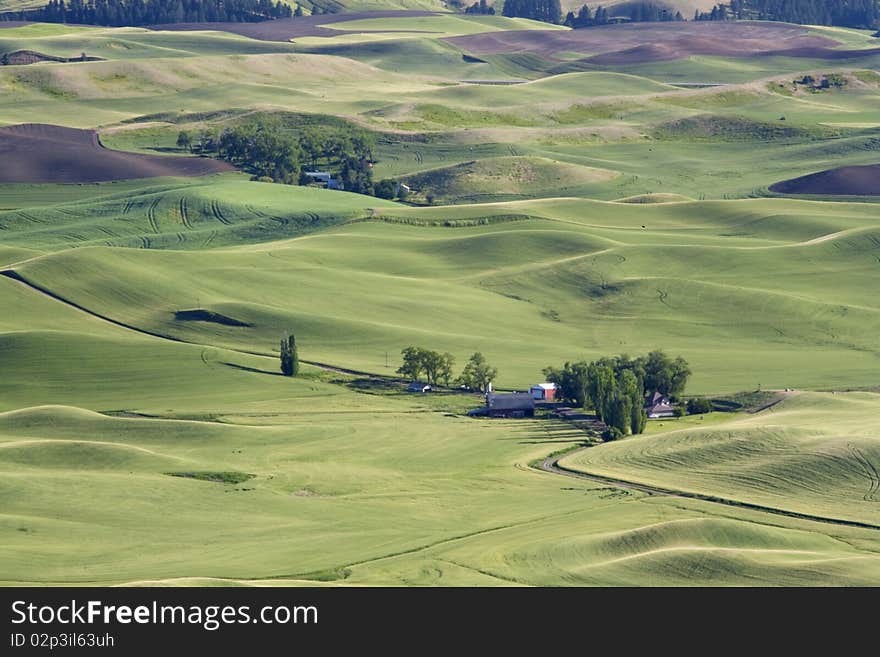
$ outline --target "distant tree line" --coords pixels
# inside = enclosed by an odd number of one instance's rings
[[[455,362],[454,356],[449,353],[443,353],[416,346],[409,346],[401,351],[403,362],[397,373],[411,380],[418,381],[424,378],[430,385],[436,385],[442,382],[447,387],[452,380],[452,373]],[[482,353],[476,351],[469,359],[461,373],[454,382],[471,390],[485,390],[489,383],[497,377],[498,371],[488,363]]]
[[[826,25],[873,29],[880,26],[880,0],[732,0],[728,3],[719,3],[708,12],[696,11],[694,19],[712,21],[742,19],[780,21],[801,24]]]
[[[0,13],[0,19],[113,26],[140,26],[169,23],[188,22],[254,22],[302,15],[302,9],[297,5],[296,9],[280,1],[264,0],[66,0],[50,0],[43,8]]]
[[[730,3],[719,3],[707,12],[696,11],[693,18],[698,21],[737,20],[761,20],[874,29],[880,26],[880,0],[730,0]],[[569,11],[563,19],[559,0],[504,0],[503,16],[527,18],[550,23],[560,23],[575,29],[600,26],[616,22],[661,22],[684,21],[684,16],[650,0],[627,4],[628,15],[610,15],[606,8],[599,6],[594,11],[584,4],[577,12]],[[479,10],[481,2],[464,10],[469,13],[487,13]]]
[[[629,22],[662,22],[681,21],[685,20],[680,12],[673,13],[665,7],[649,2],[640,2],[629,5]],[[576,13],[569,11],[562,23],[567,26],[576,29],[605,25],[615,21],[603,6],[598,6],[594,13],[587,5],[583,5]]]
[[[564,20],[564,25],[576,29],[605,25],[610,22],[608,11],[602,6],[598,6],[594,12],[586,5],[582,5],[576,14],[572,11],[569,11]]]
[[[629,12],[627,16],[611,15],[607,9],[600,5],[594,11],[585,4],[577,12],[569,11],[563,19],[559,0],[504,0],[503,16],[527,18],[552,23],[559,23],[577,29],[600,26],[615,22],[652,22],[682,21],[685,19],[679,11],[674,13],[662,6],[650,1],[628,3]]]
[[[464,10],[466,14],[495,15],[496,12],[493,6],[487,4],[486,0],[480,0],[469,6],[466,6]]]
[[[580,407],[590,407],[594,409],[599,419],[609,426],[607,438],[616,438],[623,435],[643,433],[647,419],[644,404],[646,394],[656,392],[675,398],[683,392],[691,372],[688,363],[681,357],[672,358],[659,350],[637,358],[621,355],[592,361],[566,362],[561,368],[549,367],[543,370],[546,380],[557,385],[557,398]]]
[[[304,172],[318,169],[327,170],[336,177],[346,191],[370,195],[377,194],[385,198],[394,198],[396,189],[393,181],[382,181],[374,186],[372,174],[372,150],[375,144],[375,136],[368,131],[337,126],[330,130],[308,126],[295,133],[286,130],[275,120],[262,119],[220,130],[203,130],[193,134],[181,130],[177,139],[178,147],[197,153],[225,160],[253,175],[255,179],[280,183],[306,185],[315,181]]]
[[[504,0],[502,15],[506,17],[514,17],[525,18],[555,24],[561,23],[562,17],[562,12],[560,0]]]

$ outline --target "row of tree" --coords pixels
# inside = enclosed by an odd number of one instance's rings
[[[658,349],[645,356],[634,358],[623,355],[592,361],[566,362],[561,368],[549,367],[544,370],[546,381],[557,384],[557,397],[576,406],[593,408],[600,420],[607,424],[616,437],[620,435],[643,433],[647,418],[643,407],[646,393],[659,392],[674,398],[683,392],[691,372],[687,362],[681,357],[672,358]]]
[[[681,13],[676,10],[675,14],[665,7],[649,2],[640,2],[633,4],[629,4],[629,22],[662,22],[681,21],[685,20]],[[612,18],[603,6],[598,6],[594,13],[587,5],[583,5],[577,12],[569,11],[564,19],[563,24],[574,29],[578,29],[604,25],[611,23]]]
[[[607,9],[599,5],[594,13],[590,7],[583,4],[576,14],[572,11],[568,12],[564,20],[564,25],[576,29],[605,25],[610,22],[610,18]]]
[[[707,12],[695,11],[694,20],[703,21],[730,20],[760,20],[790,22],[800,24],[827,25],[874,29],[880,26],[880,0],[730,0],[730,3],[719,3]],[[606,8],[599,6],[594,12],[584,4],[577,12],[569,11],[563,19],[559,0],[504,0],[503,15],[509,17],[519,17],[551,23],[560,23],[576,29],[598,26],[627,19],[631,22],[668,22],[686,20],[679,11],[674,12],[660,4],[648,0],[626,4],[628,12],[626,16],[617,14],[612,17]],[[466,9],[467,13],[486,13],[484,0]]]
[[[561,23],[562,17],[562,12],[560,0],[504,0],[502,15],[506,17],[514,17],[525,18],[555,24]]]
[[[631,22],[677,22],[684,21],[684,18],[680,11],[673,12],[666,7],[649,2],[640,2],[631,6],[629,16]]]
[[[296,9],[281,1],[263,0],[66,0],[51,0],[42,8],[13,12],[5,12],[0,17],[5,20],[21,20],[57,23],[88,24],[110,26],[140,26],[169,23],[188,22],[256,22],[270,19],[285,18],[302,15],[302,9],[297,5]]]
[[[469,6],[466,6],[464,10],[466,14],[495,15],[495,10],[493,6],[488,4],[486,0],[480,0]]]
[[[397,373],[411,380],[425,380],[432,385],[436,385],[442,382],[446,386],[450,386],[455,359],[450,353],[442,353],[416,346],[409,346],[401,351],[403,362]],[[456,383],[472,390],[485,390],[490,382],[497,377],[497,370],[488,363],[482,353],[476,351],[469,359],[459,376],[455,379]]]
[[[197,153],[223,159],[252,174],[255,178],[288,184],[309,184],[314,180],[305,174],[306,170],[326,169],[337,175],[345,190],[370,195],[376,192],[372,176],[372,150],[376,140],[372,133],[352,127],[334,126],[331,130],[308,126],[297,131],[285,130],[279,122],[267,119],[258,120],[220,130],[203,130],[193,134],[181,130],[177,139],[178,147]],[[383,181],[379,191],[388,197],[390,183],[390,195],[394,195],[394,183]]]
[[[728,3],[720,3],[714,6],[710,12],[695,12],[695,20],[739,20],[746,19],[790,22],[799,24],[824,25],[874,29],[880,26],[880,0],[732,0]]]
[[[612,22],[619,22],[628,18],[630,22],[652,22],[683,21],[684,18],[680,12],[673,12],[663,6],[650,1],[627,3],[628,16],[616,15],[612,17],[608,10],[600,5],[594,11],[585,4],[576,12],[570,10],[563,19],[559,0],[504,0],[503,16],[527,18],[550,23],[561,23],[575,29],[606,25]]]

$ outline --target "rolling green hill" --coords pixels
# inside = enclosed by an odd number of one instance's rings
[[[640,353],[659,344],[686,355],[695,367],[693,392],[731,392],[761,384],[771,387],[819,387],[872,384],[875,367],[864,355],[875,352],[878,309],[862,292],[875,275],[878,260],[873,204],[838,204],[821,213],[810,202],[775,200],[649,204],[607,203],[570,199],[434,208],[407,208],[349,194],[269,186],[279,200],[308,200],[313,212],[326,208],[315,220],[288,207],[289,224],[253,214],[255,210],[270,216],[272,197],[263,195],[253,208],[241,203],[246,189],[260,190],[265,184],[241,182],[187,187],[186,192],[154,195],[158,232],[151,231],[149,201],[146,220],[134,212],[104,215],[98,224],[92,216],[84,226],[103,242],[109,232],[138,229],[151,246],[204,249],[204,235],[216,230],[218,243],[263,239],[289,231],[320,231],[300,239],[190,252],[120,249],[101,246],[64,250],[10,267],[32,284],[98,314],[144,330],[189,341],[269,354],[284,327],[296,326],[302,345],[318,360],[381,373],[386,351],[395,354],[410,343],[430,344],[464,358],[476,347],[502,362],[500,383],[520,385],[554,362],[612,352]],[[37,243],[55,248],[75,244],[76,223],[47,237],[44,224],[21,218],[21,246]],[[251,325],[244,327],[176,321],[174,312],[200,306]],[[168,229],[184,197],[191,226],[177,225],[183,241],[172,240]],[[209,213],[196,214],[197,200],[208,192],[229,226]],[[552,332],[554,340],[535,344],[532,335]],[[486,315],[506,320],[486,323]],[[39,220],[34,208],[24,214]]]
[[[338,191],[251,181],[245,173],[78,184],[0,183],[0,330],[0,585],[123,585],[875,586],[880,580],[876,415],[880,308],[873,294],[880,270],[878,204],[862,198],[774,198],[770,184],[833,167],[876,163],[880,157],[880,58],[867,52],[844,58],[699,56],[613,65],[590,64],[586,52],[510,48],[477,57],[456,39],[506,38],[511,31],[549,28],[534,22],[445,14],[334,22],[335,32],[270,42],[221,32],[35,25],[0,29],[0,53],[24,49],[65,57],[86,53],[106,61],[0,66],[0,125],[36,122],[97,129],[104,147],[174,157],[182,129],[194,135],[271,117],[282,132],[362,128],[374,137],[372,177],[409,183],[407,203]],[[693,371],[685,394],[731,398],[744,391],[796,389],[770,409],[650,422],[646,434],[605,443],[578,426],[539,412],[534,420],[496,420],[467,417],[484,399],[458,390],[409,395],[395,373],[402,349],[413,344],[453,354],[456,374],[476,350],[498,369],[497,387],[521,390],[543,379],[544,366],[658,349],[686,357]],[[297,378],[280,376],[279,339],[294,333],[303,365]],[[858,51],[876,43],[865,31],[802,28]],[[561,465],[593,479],[548,472],[538,466],[561,451]],[[838,83],[827,89],[794,82],[808,75]],[[348,10],[403,5],[348,3]],[[412,0],[411,8],[439,8],[429,0]],[[536,36],[551,45],[565,30]]]
[[[586,451],[562,461],[564,467],[605,475],[632,479],[664,487],[733,498],[741,501],[869,523],[877,522],[876,500],[880,494],[880,481],[876,468],[880,443],[864,420],[874,413],[879,400],[877,393],[855,393],[832,395],[825,393],[799,393],[769,410],[708,427],[677,430],[675,420],[666,420],[667,432],[622,441]]]

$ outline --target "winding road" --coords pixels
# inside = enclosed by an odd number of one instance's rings
[[[570,469],[559,464],[560,459],[576,455],[591,448],[586,447],[562,455],[547,457],[541,464],[540,469],[549,473],[586,480],[652,495],[659,495],[698,500],[756,511],[775,514],[791,518],[866,529],[880,530],[880,525],[858,521],[807,514],[710,495],[681,490],[664,488],[647,484]]]

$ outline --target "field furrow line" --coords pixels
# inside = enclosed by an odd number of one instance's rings
[[[875,496],[880,490],[880,473],[874,465],[865,457],[863,452],[853,444],[849,444],[848,446],[853,456],[862,468],[869,481],[869,491],[862,497],[866,501],[877,501]]]
[[[18,215],[27,221],[33,223],[37,223],[44,224],[48,222],[28,213],[19,210]]]
[[[217,220],[226,225],[231,225],[232,222],[227,218],[223,214],[221,207],[218,201],[212,199],[210,206],[211,211],[213,215]]]
[[[158,234],[160,231],[158,225],[156,214],[156,209],[161,199],[156,199],[152,201],[148,207],[147,213],[147,217],[153,232]]]
[[[179,210],[181,217],[182,222],[185,227],[191,230],[193,227],[189,219],[187,211],[187,202],[185,196],[181,196],[179,203]]]

